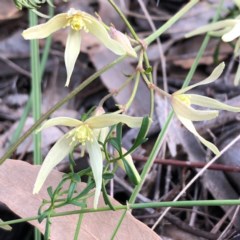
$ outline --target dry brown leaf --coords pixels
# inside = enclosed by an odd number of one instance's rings
[[[51,127],[53,128],[46,129],[46,130],[42,132],[42,139],[44,139],[44,141],[42,141],[42,148],[44,148],[56,142],[63,134],[58,128],[59,127]],[[6,146],[7,148],[7,143],[11,138],[17,127],[19,123],[20,122],[16,122],[9,130],[5,132],[5,134],[0,137],[0,150],[1,148],[3,152],[5,148]],[[26,152],[31,152],[33,151],[33,147],[32,138],[30,137],[21,143],[17,149],[17,154],[22,154]],[[26,121],[23,130],[23,132],[26,132],[33,124],[34,123],[33,118],[29,117]]]
[[[203,40],[203,36],[200,36],[194,39],[188,39],[183,42],[180,42],[174,46],[170,48],[169,53],[168,51],[167,61],[172,61],[175,65],[183,67],[184,69],[188,69],[192,66],[200,47]],[[228,44],[224,43],[219,39],[211,39],[199,63],[201,64],[210,65],[214,63],[214,54],[217,48],[219,47],[218,60],[221,61],[225,59],[230,54],[228,53],[232,53],[232,47]],[[220,46],[217,45],[219,45],[220,42]]]
[[[55,187],[62,177],[62,173],[56,171],[52,171],[47,180],[46,183],[38,195],[33,195],[32,193],[33,185],[40,167],[31,165],[25,162],[17,160],[7,160],[4,164],[0,166],[0,201],[7,205],[10,209],[22,218],[36,216],[39,207],[43,198],[48,199],[47,186],[51,186]],[[94,239],[103,240],[109,239],[115,227],[119,220],[122,213],[121,211],[110,211],[108,212],[90,213],[84,215],[81,227],[79,239],[90,240]],[[160,237],[145,225],[136,219],[128,212],[115,239],[120,240],[126,239],[131,240],[149,240],[160,239]],[[60,240],[73,239],[75,229],[78,218],[78,215],[70,215],[64,217],[52,218],[51,233],[51,240]],[[36,221],[29,222],[37,227],[42,232],[44,232],[44,223],[40,224]],[[78,208],[74,206],[65,206],[60,211],[77,210]],[[88,205],[92,206],[93,199],[88,199]],[[111,199],[114,205],[118,204],[117,200]],[[78,186],[78,191],[86,184],[82,184]],[[104,205],[102,197],[100,200],[100,206]]]
[[[135,69],[131,65],[127,58],[126,60],[118,64],[101,75],[101,78],[104,84],[108,89],[111,92],[118,89],[127,79],[126,75],[134,74]],[[130,110],[132,115],[141,115],[148,114],[150,110],[150,94],[148,89],[144,83],[141,80],[136,95],[136,96],[133,102]],[[110,63],[116,59],[116,55],[115,55],[106,49],[102,46],[97,49],[96,51],[95,47],[92,51],[89,51],[89,55],[91,60],[95,66],[98,71],[100,69],[109,63]],[[126,104],[132,93],[134,83],[132,82],[126,86],[118,95],[114,96],[115,101],[119,104],[122,105]]]
[[[20,12],[19,11],[15,6],[13,3],[13,1],[5,0],[1,0],[0,15],[0,21],[3,20],[7,20],[16,18],[20,16]]]
[[[113,24],[118,30],[122,30],[124,28],[125,24],[121,19],[119,15],[113,8],[108,1],[104,0],[99,0],[99,11],[98,13],[104,22],[105,23],[108,25]],[[114,0],[115,4],[122,10],[129,10],[129,0]]]

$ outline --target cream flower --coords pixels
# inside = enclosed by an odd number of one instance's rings
[[[62,28],[69,26],[70,28],[66,44],[65,55],[65,62],[67,73],[67,77],[66,86],[68,86],[70,81],[71,76],[78,56],[80,52],[81,40],[81,32],[83,31],[88,32],[92,34],[97,38],[109,49],[113,52],[118,55],[123,55],[127,54],[125,47],[117,41],[111,38],[108,32],[102,23],[94,17],[89,14],[85,12],[73,9],[71,9],[66,13],[62,13],[57,15],[45,23],[24,30],[22,34],[25,39],[42,39],[47,37],[54,32]]]
[[[209,120],[217,117],[220,111],[214,110],[196,110],[190,106],[192,105],[196,105],[200,106],[214,109],[225,110],[235,112],[240,112],[240,107],[233,107],[223,103],[211,98],[199,95],[193,94],[185,94],[190,90],[198,86],[208,84],[213,82],[218,79],[222,72],[224,68],[225,64],[221,63],[215,68],[210,76],[204,80],[198,83],[184,88],[179,90],[172,94],[171,100],[171,104],[177,117],[186,128],[192,133],[208,148],[217,155],[219,152],[218,148],[215,145],[208,141],[198,134],[192,122],[197,121]]]
[[[97,206],[99,197],[101,192],[102,178],[103,162],[103,158],[100,146],[98,142],[99,133],[99,129],[103,129],[110,126],[120,123],[120,122],[125,124],[132,128],[140,127],[142,122],[143,118],[139,117],[132,117],[125,115],[112,113],[108,114],[105,114],[98,116],[89,117],[86,121],[82,121],[71,118],[65,117],[60,117],[51,119],[45,122],[42,126],[38,131],[57,125],[62,125],[74,128],[67,133],[59,139],[49,152],[46,157],[39,172],[34,186],[33,193],[38,193],[50,172],[57,164],[61,161],[79,144],[84,145],[89,154],[89,160],[96,186],[94,201],[94,208],[98,207]]]
[[[239,17],[235,19],[230,19],[219,21],[218,22],[209,24],[199,28],[185,35],[185,37],[190,37],[204,33],[208,32],[211,34],[209,35],[217,36],[221,36],[223,41],[225,42],[229,42],[232,41],[240,36],[240,21]]]

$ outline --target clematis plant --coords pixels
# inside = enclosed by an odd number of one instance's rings
[[[112,38],[106,29],[103,23],[91,15],[85,12],[71,8],[67,13],[62,13],[57,15],[45,23],[29,28],[23,31],[22,35],[26,40],[35,39],[42,39],[47,37],[56,31],[62,28],[70,27],[65,50],[65,62],[67,73],[67,78],[65,86],[69,86],[70,79],[78,56],[80,52],[81,40],[81,35],[82,31],[88,32],[92,34],[99,40],[109,49],[113,52],[118,55],[125,55],[127,54],[136,57],[136,54],[131,45],[129,46],[130,43],[126,45],[122,42]],[[131,51],[128,49],[131,48]]]
[[[102,180],[103,162],[103,157],[100,146],[98,142],[99,133],[99,129],[103,129],[110,126],[120,123],[124,123],[131,128],[136,128],[140,127],[143,119],[142,117],[133,117],[125,115],[113,113],[109,113],[98,116],[93,116],[84,121],[66,117],[60,117],[51,119],[45,122],[38,131],[57,125],[62,125],[74,128],[59,139],[49,152],[46,157],[39,172],[34,186],[33,193],[38,193],[50,172],[53,168],[69,154],[76,146],[80,144],[85,147],[89,155],[89,160],[96,186],[94,200],[94,208],[97,208],[98,201],[101,191]]]
[[[171,104],[177,117],[186,128],[192,133],[208,148],[217,155],[220,152],[216,146],[199,135],[194,126],[192,122],[197,121],[209,120],[217,117],[220,112],[217,110],[197,110],[191,107],[191,105],[195,105],[214,109],[225,110],[235,112],[240,112],[240,108],[227,105],[216,100],[211,98],[199,95],[186,93],[190,90],[196,87],[201,85],[205,85],[213,82],[218,79],[222,72],[224,68],[225,64],[221,63],[215,68],[209,77],[204,80],[200,82],[184,88],[179,90],[172,94],[171,99]]]

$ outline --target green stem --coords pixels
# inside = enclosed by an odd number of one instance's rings
[[[32,88],[31,93],[31,97],[33,114],[34,122],[38,121],[38,120],[41,116],[41,75],[39,67],[40,63],[39,56],[39,45],[38,40],[32,40],[31,39],[30,44],[31,72],[31,76],[32,74],[31,83]],[[42,161],[41,148],[41,133],[38,133],[33,135],[33,142],[34,146],[33,157],[33,163],[36,165],[40,165]],[[29,18],[30,26],[34,26],[38,24],[38,19],[37,15],[30,10],[29,11]],[[41,234],[36,227],[34,230],[34,239],[37,240],[41,240]]]
[[[138,42],[139,38],[135,31],[132,27],[131,25],[125,16],[115,3],[113,0],[108,0],[108,1],[119,15],[124,22],[134,38],[135,38]]]
[[[79,214],[78,220],[75,232],[74,236],[74,240],[78,240],[79,238],[79,234],[81,225],[84,215],[82,212],[81,214]]]
[[[150,88],[150,110],[149,117],[152,118],[153,118],[154,110],[154,93],[153,89]],[[149,68],[152,68],[149,62],[149,60],[146,52],[144,50],[144,59],[146,66],[147,70]],[[149,79],[150,83],[153,83],[153,79],[152,74],[153,73],[149,74]]]
[[[235,206],[240,205],[240,200],[238,199],[226,199],[222,200],[198,200],[192,201],[164,202],[156,202],[142,203],[138,203],[123,205],[118,205],[114,206],[114,209],[119,211],[120,210],[138,209],[153,208],[159,208],[172,207],[181,208],[185,207],[202,206]],[[85,209],[70,211],[56,213],[52,213],[50,217],[58,217],[71,215],[80,214],[91,213],[100,212],[111,211],[113,210],[109,207],[104,207],[96,209],[93,208]],[[22,219],[13,220],[2,222],[1,221],[0,226],[15,224],[24,222],[28,222],[36,220],[40,217],[38,216],[32,216],[34,217],[30,217]]]
[[[140,72],[137,72],[136,75],[134,87],[132,91],[132,93],[129,99],[124,108],[125,111],[128,110],[132,103],[136,95],[139,84],[140,78]]]
[[[29,99],[24,109],[23,115],[21,117],[18,125],[10,141],[10,145],[11,145],[17,141],[17,140],[20,136],[24,127],[24,125],[29,114],[32,106],[32,91]],[[40,68],[40,79],[42,79],[43,73],[44,73],[49,53],[52,40],[52,38],[50,35],[46,40],[43,52],[41,59]],[[49,15],[51,18],[54,14],[54,8],[52,8],[49,4],[48,9]]]
[[[178,20],[185,14],[195,5],[200,1],[198,0],[192,0],[187,4],[179,11],[172,17],[161,27],[155,32],[143,40],[148,44],[149,44],[153,42],[155,40],[163,33],[169,28]]]
[[[39,58],[39,47],[38,40],[31,40],[30,44],[31,60],[32,85],[32,95],[31,93],[32,100],[32,104],[33,116],[35,123],[41,116],[41,76],[39,67],[40,63]],[[42,163],[41,156],[41,136],[39,132],[38,134],[34,134],[33,138],[34,146],[34,153],[33,162],[38,165]],[[36,26],[38,22],[38,18],[36,14],[31,11],[29,11],[29,16],[30,26]]]

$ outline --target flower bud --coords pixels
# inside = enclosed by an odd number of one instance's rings
[[[131,45],[129,38],[124,34],[113,27],[110,27],[110,33],[111,37],[122,45],[122,46],[126,51],[129,56],[136,58],[137,56],[136,52],[135,51]]]

